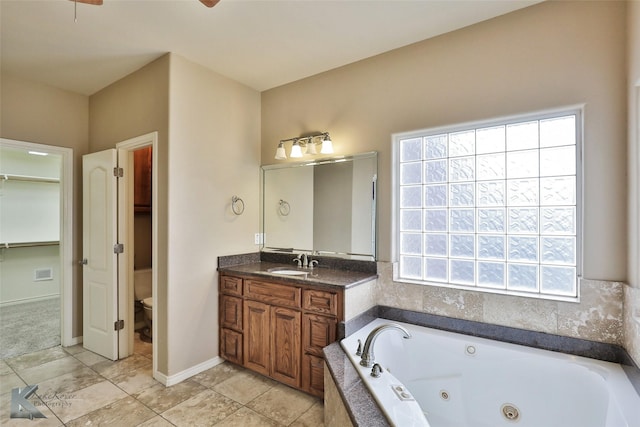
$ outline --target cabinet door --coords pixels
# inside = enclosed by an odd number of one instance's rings
[[[337,326],[337,319],[332,317],[305,313],[303,316],[302,337],[303,352],[302,367],[302,389],[311,394],[321,397],[324,395],[324,362],[322,349],[336,340]]]
[[[271,377],[285,384],[299,388],[301,383],[301,312],[281,307],[271,307]]]
[[[228,329],[222,328],[220,332],[220,351],[221,357],[231,362],[242,364],[243,362],[242,352],[243,348],[243,339],[241,333]]]
[[[303,365],[302,370],[302,389],[311,394],[320,397],[324,397],[324,359],[310,354],[304,354],[302,361]]]
[[[242,320],[243,322],[242,310],[243,302],[241,298],[224,295],[220,295],[220,320],[222,327],[232,329],[242,333]]]
[[[323,356],[322,349],[336,340],[337,318],[311,314],[303,314],[303,328],[302,332],[303,352],[313,354],[319,357]]]
[[[254,301],[245,300],[243,310],[243,319],[245,328],[243,340],[244,342],[244,366],[255,371],[269,376],[270,367],[269,363],[270,357],[270,343],[269,339],[270,321],[270,306],[266,304]]]

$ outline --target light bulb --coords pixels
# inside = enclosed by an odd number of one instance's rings
[[[275,158],[275,159],[279,160],[283,160],[287,158],[284,147],[283,142],[281,141],[278,146],[276,151]]]
[[[291,149],[290,156],[292,158],[299,158],[303,157],[301,148],[298,142],[296,141],[294,141],[294,142]]]
[[[328,134],[327,134],[322,142],[321,153],[324,154],[331,154],[334,152],[333,149],[332,142]]]
[[[310,139],[306,146],[306,154],[314,155],[317,154],[316,148],[316,144],[311,140]]]

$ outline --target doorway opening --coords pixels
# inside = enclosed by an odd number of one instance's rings
[[[72,291],[72,226],[73,220],[72,197],[72,173],[73,151],[68,148],[4,139],[0,140],[0,358],[9,358],[61,345],[67,346],[77,344],[78,340],[73,338]]]
[[[158,310],[152,308],[157,306],[157,237],[158,233],[157,208],[157,131],[116,144],[119,167],[123,167],[123,175],[118,184],[118,240],[124,244],[125,248],[118,265],[119,296],[119,319],[125,319],[125,329],[120,333],[119,344],[119,358],[142,353],[152,357],[154,378],[157,373],[157,340],[152,338],[157,335],[157,322]]]
[[[150,145],[133,151],[134,221],[134,240],[133,249],[134,263],[133,267],[134,271],[134,328],[136,335],[136,343],[141,342],[152,343],[153,336],[152,323],[153,304],[152,291],[152,277],[153,273],[152,250],[153,243],[151,198],[152,194],[152,148]]]
[[[141,213],[150,213],[151,230],[150,253],[150,266],[157,266],[157,238],[158,232],[157,187],[157,131],[118,143],[115,148],[92,153],[83,156],[83,330],[83,344],[84,348],[111,360],[123,359],[135,353],[134,334],[136,321],[135,310],[136,305],[135,278],[136,255],[141,256],[136,249],[135,228],[135,202],[136,198],[135,161],[136,153],[145,153],[144,149],[151,147],[146,153],[150,158],[150,167],[147,163],[147,187],[151,188],[150,205],[145,201],[146,207],[140,206]],[[151,268],[147,278],[151,283],[150,306],[157,306],[157,268]],[[150,335],[157,336],[157,309],[151,313]],[[157,354],[157,339],[152,344],[153,375],[157,376],[157,361],[153,354]]]

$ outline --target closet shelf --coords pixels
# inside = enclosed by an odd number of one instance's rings
[[[4,181],[21,181],[40,182],[55,183],[59,183],[60,179],[56,178],[44,177],[30,176],[24,175],[4,174],[0,173],[0,178]]]
[[[40,246],[51,246],[58,245],[61,243],[58,241],[46,241],[42,242],[24,242],[4,243],[0,243],[0,249],[5,248],[7,249],[12,248],[33,247]]]

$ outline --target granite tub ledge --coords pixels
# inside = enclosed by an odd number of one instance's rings
[[[367,388],[350,360],[338,342],[334,342],[323,349],[326,365],[354,427],[390,427],[389,423]]]

